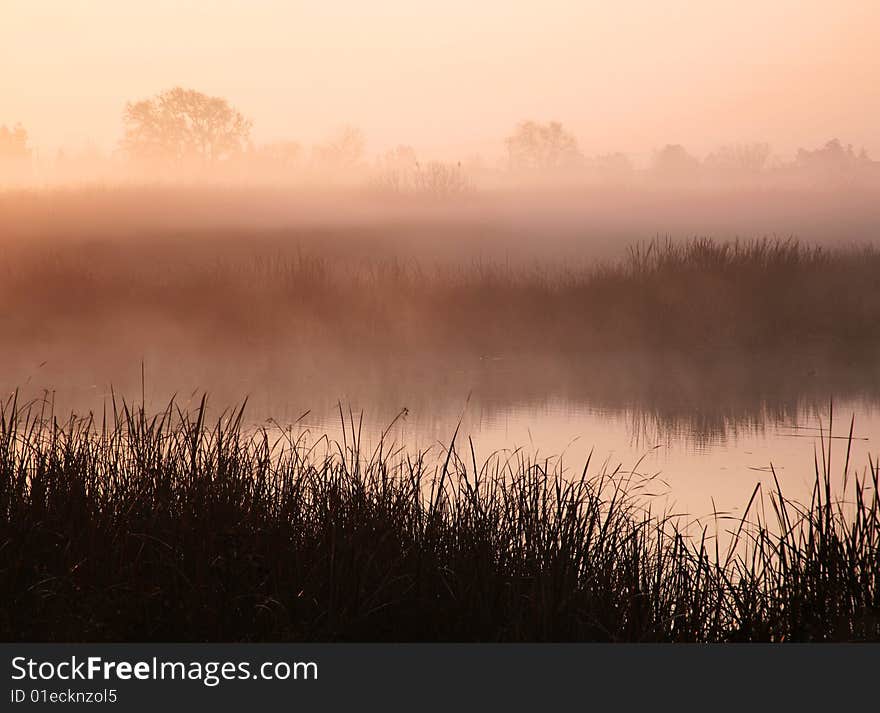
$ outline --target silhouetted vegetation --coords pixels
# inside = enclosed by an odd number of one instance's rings
[[[525,121],[518,126],[513,134],[505,140],[510,168],[516,171],[545,173],[576,168],[583,159],[578,147],[577,139],[558,122],[543,124],[533,121]]]
[[[514,265],[488,260],[467,264],[429,264],[393,257],[329,257],[318,249],[263,255],[250,253],[246,244],[206,260],[198,244],[161,243],[91,249],[86,262],[78,249],[24,249],[10,262],[1,292],[7,305],[6,334],[13,341],[39,323],[45,335],[72,323],[127,324],[133,315],[198,330],[235,328],[230,337],[256,339],[264,343],[293,334],[306,341],[331,332],[339,344],[395,343],[396,349],[464,346],[487,354],[549,352],[561,355],[620,350],[769,349],[823,345],[853,355],[880,347],[876,326],[880,320],[880,253],[872,247],[825,249],[787,240],[727,242],[699,239],[680,243],[658,240],[631,247],[622,260],[579,266],[546,264]]]
[[[704,162],[705,166],[711,170],[722,173],[743,176],[755,176],[761,173],[766,168],[771,155],[771,149],[768,143],[752,143],[750,144],[736,144],[723,146],[708,155]]]
[[[877,279],[880,260],[874,248],[819,248],[792,241],[725,242],[702,240],[678,243],[661,240],[638,244],[615,260],[573,257],[563,262],[533,262],[532,257],[504,260],[504,251],[516,238],[490,225],[431,220],[327,225],[275,231],[221,227],[231,222],[212,192],[198,210],[217,211],[218,227],[168,230],[129,214],[112,213],[127,197],[110,191],[89,215],[109,220],[108,228],[83,229],[83,217],[63,206],[47,211],[42,198],[34,203],[32,218],[8,217],[5,224],[24,224],[41,231],[30,244],[6,245],[0,261],[0,298],[9,308],[0,318],[4,336],[2,389],[26,383],[56,387],[65,408],[96,409],[111,382],[128,394],[138,393],[133,365],[145,360],[158,393],[206,388],[224,401],[251,393],[259,409],[280,417],[299,407],[327,413],[336,399],[348,395],[379,420],[405,406],[422,415],[457,412],[466,393],[475,390],[488,414],[555,400],[645,419],[638,429],[703,443],[791,418],[829,398],[880,400]],[[176,204],[157,192],[148,213],[184,226]],[[132,235],[114,239],[117,224],[126,224]],[[40,229],[42,215],[52,215],[51,231]],[[78,226],[73,236],[59,232],[61,225]],[[237,212],[260,215],[257,205]],[[43,231],[58,237],[41,243]],[[476,258],[475,244],[488,257]]]
[[[11,127],[0,125],[0,188],[4,179],[20,180],[29,174],[33,152],[30,146],[28,133],[22,125],[17,123]]]
[[[578,137],[560,122],[522,121],[504,141],[505,154],[492,169],[478,153],[465,160],[438,158],[416,161],[416,150],[404,144],[373,157],[368,155],[366,136],[359,128],[347,125],[306,150],[298,140],[287,138],[259,145],[250,141],[252,122],[225,99],[176,86],[148,99],[127,103],[123,113],[122,154],[110,156],[89,142],[84,149],[59,149],[54,161],[33,162],[25,129],[0,127],[0,164],[18,163],[16,172],[4,172],[14,182],[37,179],[39,183],[81,181],[161,182],[193,181],[335,187],[367,186],[400,195],[458,198],[478,188],[492,190],[517,186],[597,186],[683,189],[737,187],[825,190],[880,186],[880,163],[836,138],[815,149],[800,148],[792,160],[773,155],[769,143],[724,144],[701,159],[681,144],[668,144],[656,151],[645,166],[637,167],[632,157],[620,151],[586,157],[579,147]]]
[[[652,173],[662,182],[667,182],[675,185],[694,181],[700,166],[699,160],[693,156],[681,144],[669,144],[656,152],[652,159],[651,166]]]
[[[11,129],[5,125],[0,126],[0,162],[25,160],[30,158],[31,152],[28,146],[28,136],[27,132],[21,124],[16,124]]]
[[[212,164],[238,154],[244,150],[252,123],[222,98],[209,96],[194,90],[175,87],[152,98],[127,104],[124,113],[125,134],[122,146],[135,158],[170,162],[178,164],[193,161],[205,164]]]
[[[344,126],[324,142],[317,145],[312,149],[312,161],[318,167],[325,170],[344,172],[349,172],[357,169],[364,160],[365,150],[365,138],[363,132],[355,127],[349,126]]]
[[[313,442],[273,429],[245,432],[240,409],[208,425],[204,403],[191,415],[171,405],[155,417],[122,404],[105,415],[60,423],[51,411],[9,401],[0,412],[0,627],[4,640],[393,640],[784,641],[877,640],[880,636],[880,506],[876,465],[858,474],[841,454],[842,479],[832,479],[830,444],[817,465],[812,500],[803,506],[787,500],[782,492],[754,493],[741,519],[717,514],[713,522],[679,529],[677,519],[650,513],[645,480],[621,472],[565,471],[558,462],[532,459],[520,452],[479,463],[458,433],[446,452],[406,453],[385,442],[370,450],[361,442],[359,422],[350,417],[343,443]]]
[[[420,162],[414,149],[409,146],[401,145],[387,152],[376,161],[370,185],[382,195],[411,195],[430,198],[451,198],[462,197],[472,190],[473,186],[461,164],[452,164],[440,161]]]

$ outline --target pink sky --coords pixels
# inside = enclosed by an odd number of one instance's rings
[[[227,97],[253,120],[257,141],[291,138],[310,144],[346,122],[364,129],[371,152],[402,142],[444,157],[499,153],[503,136],[521,119],[560,120],[577,134],[586,153],[622,150],[638,156],[668,142],[681,143],[701,154],[724,142],[763,140],[783,154],[837,137],[880,156],[880,3],[875,0],[738,0],[617,0],[467,1],[419,2],[415,0],[324,1],[222,0],[195,2],[184,0],[1,0],[0,17],[0,123],[23,122],[39,147],[80,146],[89,141],[108,149],[118,140],[123,103],[178,84]]]

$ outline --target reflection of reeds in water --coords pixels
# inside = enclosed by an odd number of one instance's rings
[[[675,517],[650,513],[652,481],[621,472],[568,474],[553,460],[534,461],[520,451],[479,462],[462,435],[439,454],[404,452],[385,444],[362,450],[357,422],[346,425],[342,442],[317,449],[268,431],[244,432],[241,409],[207,424],[204,405],[189,413],[171,406],[154,416],[123,404],[102,416],[59,423],[51,412],[19,407],[13,399],[0,414],[0,630],[5,640],[265,640],[269,639],[442,640],[631,640],[722,641],[855,640],[880,638],[880,507],[876,464],[857,475],[845,455],[823,448],[810,503],[792,504],[778,489],[762,497],[758,488],[740,520],[716,514],[715,528],[732,533],[729,550],[708,529],[679,528]],[[832,482],[832,469],[844,472],[839,489]]]
[[[48,361],[38,380],[59,390],[123,383],[143,358],[159,392],[190,392],[198,386],[231,401],[246,393],[284,396],[259,408],[277,414],[290,399],[315,411],[339,398],[356,399],[371,413],[393,413],[404,404],[417,413],[454,411],[467,392],[497,412],[554,398],[613,411],[651,413],[662,434],[691,434],[696,444],[777,420],[776,411],[793,414],[802,403],[880,395],[877,325],[880,320],[880,255],[874,248],[823,250],[791,241],[651,243],[636,246],[618,262],[580,265],[508,263],[491,259],[435,264],[372,248],[385,227],[368,231],[351,229],[319,234],[302,249],[302,233],[264,235],[235,229],[215,238],[201,234],[87,243],[49,239],[35,247],[7,246],[0,262],[3,342],[0,363],[8,389],[35,378],[36,365]],[[101,405],[83,400],[69,404],[81,412]]]
[[[635,449],[659,445],[670,446],[674,443],[684,443],[698,452],[707,450],[714,446],[735,442],[741,437],[764,434],[767,427],[784,420],[773,420],[764,410],[748,411],[736,413],[725,412],[723,407],[710,412],[700,411],[672,414],[665,409],[632,409],[627,414],[631,445]]]
[[[732,405],[720,398],[719,403],[711,404],[709,408],[704,404],[692,404],[690,409],[683,405],[673,409],[668,405],[642,405],[627,412],[628,424],[632,447],[637,449],[661,444],[668,447],[675,443],[683,443],[697,452],[707,451],[717,446],[733,445],[740,439],[764,435],[785,428],[795,431],[808,428],[799,424],[802,419],[815,414],[815,404],[805,399],[773,403],[762,402],[757,398],[755,404]]]

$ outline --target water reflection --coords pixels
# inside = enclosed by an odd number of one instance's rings
[[[358,347],[317,349],[290,346],[264,351],[234,350],[227,345],[208,351],[157,343],[141,351],[131,345],[105,345],[98,351],[55,346],[21,360],[7,359],[2,386],[7,392],[19,386],[25,397],[38,397],[42,388],[50,389],[56,412],[102,410],[109,402],[111,390],[159,410],[174,393],[181,407],[195,406],[205,390],[216,412],[247,397],[251,422],[292,424],[296,430],[342,438],[339,407],[364,416],[363,439],[372,444],[405,408],[406,413],[389,431],[388,438],[411,449],[446,446],[460,421],[461,433],[472,437],[478,457],[519,447],[541,456],[562,456],[565,467],[579,473],[591,451],[593,468],[635,470],[667,485],[662,495],[665,506],[699,516],[716,509],[735,512],[745,505],[757,481],[772,484],[771,464],[789,496],[808,499],[820,432],[827,438],[830,403],[834,403],[834,463],[843,464],[850,420],[854,416],[853,467],[864,468],[880,428],[880,374],[874,364],[856,364],[822,352],[725,359],[713,354],[678,356],[643,354],[590,355],[573,360],[537,351],[514,356],[469,354],[460,349],[447,353],[392,353]]]
[[[763,421],[757,417],[708,439],[706,432],[668,431],[647,412],[628,409],[618,412],[552,399],[544,403],[489,411],[473,401],[442,424],[435,418],[422,418],[418,412],[410,412],[387,432],[394,443],[418,449],[448,447],[460,417],[461,431],[471,437],[478,459],[520,447],[539,457],[561,457],[569,472],[579,473],[589,456],[594,470],[636,472],[666,486],[654,488],[665,508],[703,518],[714,510],[740,513],[758,481],[774,488],[772,468],[787,495],[800,500],[809,499],[813,480],[814,458],[828,443],[828,409],[806,404],[788,417],[775,420],[775,411],[766,409]],[[871,434],[880,433],[880,410],[864,400],[852,400],[834,404],[832,452],[838,452],[832,461],[841,477],[851,419],[854,424],[849,466],[862,470],[876,451]],[[296,428],[342,438],[338,412],[321,417],[311,413]],[[362,430],[366,444],[375,444],[384,428],[376,420],[366,419]],[[470,446],[466,440],[456,445],[467,450]]]

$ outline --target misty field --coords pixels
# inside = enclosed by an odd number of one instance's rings
[[[873,357],[876,338],[878,256],[872,242],[878,203],[863,193],[731,192],[706,194],[611,191],[497,194],[439,203],[317,191],[207,187],[165,188],[156,186],[0,192],[0,277],[3,389],[47,387],[62,396],[65,384],[94,384],[105,395],[110,384],[130,396],[138,394],[142,362],[159,398],[204,388],[220,401],[236,402],[268,378],[314,397],[312,383],[334,382],[330,404],[364,382],[363,369],[393,371],[404,383],[428,372],[442,373],[455,382],[430,397],[463,399],[470,387],[458,382],[460,371],[478,363],[514,365],[521,395],[600,390],[607,404],[651,400],[659,388],[667,405],[672,394],[724,390],[720,402],[733,403],[746,391],[784,390],[777,402],[808,389],[821,402],[880,384]],[[756,224],[785,233],[796,228],[801,238],[724,239],[725,235],[756,235]],[[484,391],[510,391],[496,371],[482,370]],[[81,412],[100,407],[102,401],[71,398],[66,405]],[[715,229],[717,238],[688,238],[693,224]],[[372,411],[383,393],[374,393],[363,406]],[[267,403],[258,410],[273,413],[279,404]],[[656,236],[658,225],[678,237]],[[557,387],[545,382],[552,373],[560,376]],[[258,371],[244,381],[229,377]]]
[[[130,397],[140,394],[141,364],[157,398],[204,389],[220,402],[236,402],[248,394],[260,416],[282,417],[280,404],[258,393],[299,394],[305,410],[360,394],[361,407],[385,420],[404,407],[428,411],[439,402],[460,402],[476,387],[494,403],[529,402],[553,393],[576,397],[584,393],[613,409],[637,401],[671,424],[694,418],[693,408],[678,397],[699,401],[709,430],[740,413],[760,413],[764,400],[788,411],[805,394],[815,403],[880,391],[877,365],[880,253],[869,245],[814,245],[791,239],[722,240],[649,238],[609,247],[550,228],[546,242],[535,225],[521,235],[496,219],[485,224],[431,214],[375,222],[360,216],[353,225],[321,221],[286,229],[204,228],[206,217],[196,210],[193,225],[176,228],[138,221],[129,205],[115,234],[51,202],[37,204],[47,211],[45,231],[5,242],[0,266],[3,390],[50,388],[64,407],[82,412],[100,408],[112,387]],[[543,258],[524,250],[549,243]],[[18,220],[19,231],[35,223]],[[94,385],[91,397],[80,387]]]
[[[419,212],[382,219],[356,214],[352,223],[327,220],[319,208],[291,228],[206,227],[210,222],[191,195],[187,207],[192,226],[173,210],[167,226],[142,205],[127,205],[121,214],[88,220],[63,199],[39,199],[32,209],[6,205],[8,234],[2,244],[0,295],[5,305],[2,327],[8,343],[90,340],[110,334],[143,344],[156,328],[196,343],[248,342],[255,348],[279,342],[400,350],[450,348],[488,354],[514,350],[577,354],[643,349],[687,352],[696,349],[772,350],[797,344],[798,349],[818,347],[854,354],[874,348],[880,306],[877,295],[880,254],[870,242],[818,244],[785,237],[742,240],[648,238],[621,240],[613,246],[552,223],[533,224],[518,232],[501,219]],[[70,198],[83,211],[104,207],[104,197],[94,194]],[[224,195],[212,192],[203,210],[221,201]],[[133,196],[142,202],[150,199],[150,192]]]

